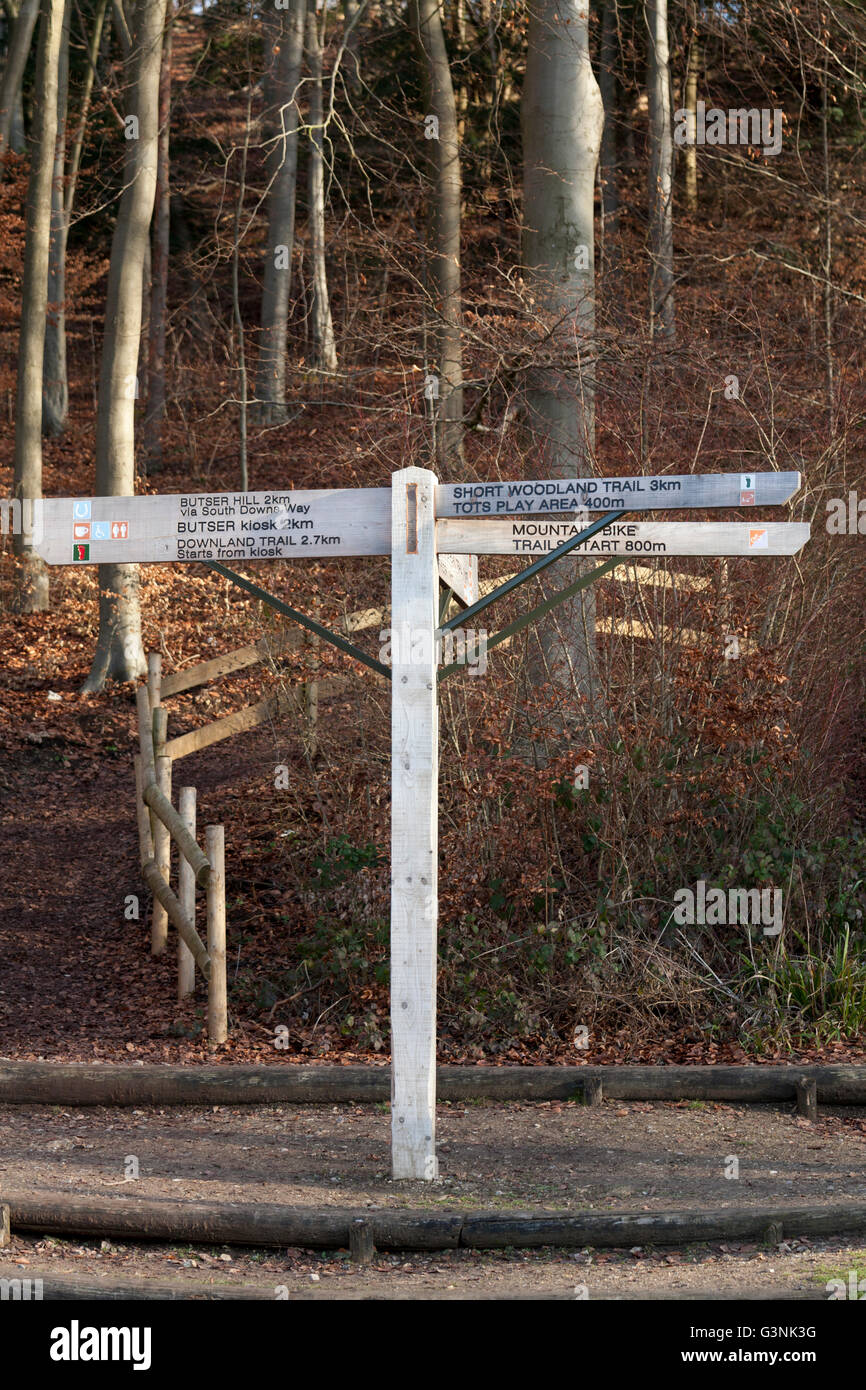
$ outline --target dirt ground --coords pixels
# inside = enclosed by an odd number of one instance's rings
[[[394,1181],[388,1176],[389,1119],[388,1106],[127,1109],[8,1106],[0,1108],[0,1197],[71,1191],[77,1195],[219,1200],[362,1208],[609,1210],[646,1211],[752,1205],[811,1205],[866,1200],[866,1109],[827,1108],[814,1126],[780,1106],[741,1107],[699,1102],[645,1104],[606,1102],[597,1110],[570,1103],[439,1105],[440,1177],[433,1185]],[[454,1251],[401,1255],[381,1252],[365,1271],[350,1263],[347,1252],[152,1246],[14,1236],[0,1274],[180,1282],[194,1292],[243,1284],[273,1298],[280,1287],[290,1294],[473,1297],[516,1293],[565,1294],[584,1284],[590,1295],[809,1290],[853,1268],[866,1273],[862,1238],[809,1241],[791,1234],[777,1248],[737,1242],[613,1251]],[[127,1156],[138,1158],[138,1180],[124,1177]],[[739,1160],[739,1178],[724,1177],[732,1156]]]

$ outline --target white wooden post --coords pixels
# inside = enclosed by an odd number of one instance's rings
[[[208,983],[208,1045],[211,1051],[226,1041],[228,1035],[227,1016],[226,923],[225,900],[224,825],[210,825],[205,828],[206,852],[211,868],[207,888],[207,949],[210,960],[210,973]]]
[[[161,705],[161,685],[162,681],[161,660],[161,653],[151,652],[148,656],[148,669],[147,682],[149,701],[152,710]]]
[[[196,912],[196,883],[194,870],[183,854],[179,852],[179,879],[178,896],[190,922],[195,924]],[[195,992],[195,960],[187,945],[179,934],[177,946],[178,982],[178,1001]],[[196,789],[192,787],[182,787],[179,794],[178,811],[193,838],[196,833]]]
[[[413,467],[395,472],[392,478],[392,681],[391,944],[392,1177],[431,1180],[438,1176],[435,1143],[437,932],[438,890],[438,747],[437,656],[433,639],[438,623],[438,572],[435,533],[435,473]]]
[[[154,856],[160,874],[166,883],[170,883],[171,853],[171,833],[159,817],[152,817]],[[168,938],[168,917],[165,907],[155,898],[152,905],[151,932],[151,954],[155,956],[161,955],[166,949]],[[170,757],[160,755],[155,758],[157,785],[167,798],[171,801],[172,761]]]

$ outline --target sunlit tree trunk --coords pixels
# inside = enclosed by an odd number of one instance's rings
[[[691,16],[692,20],[692,32],[690,38],[684,92],[683,108],[692,115],[689,124],[692,131],[696,130],[696,122],[698,83],[702,59],[700,39],[697,27],[697,16],[693,11]],[[693,139],[683,147],[685,179],[685,207],[691,213],[697,212],[698,203],[697,166],[697,146]]]
[[[62,37],[64,0],[43,0],[39,33],[36,74],[36,104],[28,191],[18,359],[14,460],[14,496],[22,500],[22,526],[15,538],[15,549],[22,561],[16,606],[25,613],[47,610],[49,597],[47,571],[32,547],[31,510],[26,501],[35,501],[42,496],[42,457],[41,434],[43,366],[51,225],[51,200],[58,98],[58,70]]]
[[[309,0],[305,43],[310,82],[309,207],[310,242],[313,271],[312,334],[316,364],[323,372],[334,372],[337,366],[337,356],[330,307],[326,267],[323,104],[322,83],[322,54],[317,23],[315,0]]]
[[[150,309],[148,328],[147,401],[143,428],[144,448],[148,471],[159,471],[163,462],[162,435],[166,398],[165,359],[170,227],[170,126],[172,63],[173,0],[168,0],[168,16],[164,37],[159,86],[158,109],[159,130],[157,175],[152,234]]]
[[[617,87],[616,70],[617,44],[616,15],[616,0],[605,0],[603,13],[599,65],[599,84],[604,112],[600,167],[602,187],[602,214],[604,267],[606,272],[616,272],[619,260],[619,242],[618,237],[619,205],[616,128]]]
[[[531,0],[529,14],[528,53],[523,96],[524,214],[523,262],[535,332],[543,341],[528,377],[526,402],[532,441],[532,473],[543,478],[584,476],[592,471],[594,455],[594,189],[603,125],[602,100],[589,58],[587,8],[580,0]],[[589,706],[595,700],[596,676],[594,600],[590,589],[560,607],[540,631],[543,674],[565,691],[578,691]],[[575,581],[582,571],[579,560],[558,563],[554,590]]]
[[[158,96],[166,0],[139,0],[127,65],[128,113],[138,117],[138,138],[126,142],[123,189],[111,249],[96,429],[96,494],[102,496],[133,496],[135,481],[134,433],[136,380],[142,317],[142,277],[155,196],[158,150]],[[109,564],[99,566],[100,600],[98,645],[84,691],[100,690],[107,677],[132,681],[146,669],[141,636],[137,565]]]
[[[306,0],[292,0],[290,11],[279,11],[272,22],[276,31],[269,67],[265,80],[268,196],[268,221],[262,297],[260,346],[256,380],[257,418],[263,423],[278,423],[286,418],[285,396],[287,328],[291,289],[296,199],[299,114],[297,96],[303,58]]]
[[[62,434],[67,421],[69,400],[66,344],[65,279],[68,226],[64,186],[69,75],[69,39],[71,0],[66,0],[58,72],[58,84],[55,155],[53,172],[48,287],[48,306],[44,351],[42,428],[44,435],[55,436]]]
[[[436,117],[438,137],[425,141],[432,171],[431,234],[432,244],[429,266],[429,287],[438,360],[434,374],[438,377],[437,428],[436,450],[439,466],[445,470],[450,462],[462,456],[463,408],[461,269],[461,174],[456,104],[438,0],[411,0],[410,16],[421,63],[425,100],[425,114]]]
[[[79,116],[71,151],[65,193],[65,209],[68,223],[73,208],[82,151],[91,102],[93,86],[103,35],[106,30],[104,24],[108,0],[99,0],[93,15],[93,24],[88,49],[88,59],[79,106]]]
[[[675,333],[675,311],[673,289],[673,180],[672,176],[673,156],[672,115],[667,18],[667,0],[646,0],[645,15],[648,32],[647,86],[649,107],[649,140],[650,146],[649,189],[650,254],[649,299],[651,337],[671,339]]]

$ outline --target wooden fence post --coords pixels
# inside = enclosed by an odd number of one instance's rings
[[[438,844],[438,734],[436,629],[438,625],[438,572],[435,535],[436,476],[432,471],[411,467],[392,475],[392,559],[391,884],[392,1171],[393,1177],[432,1180],[438,1175],[435,1145]]]
[[[152,711],[161,705],[161,687],[162,683],[161,654],[152,651],[148,656],[148,668],[147,683],[149,702]]]
[[[164,755],[167,738],[167,729],[168,711],[162,706],[158,706],[152,710],[152,722],[151,722],[154,757],[158,758]]]
[[[818,1119],[817,1096],[817,1083],[815,1079],[807,1075],[798,1079],[795,1084],[795,1090],[798,1115],[814,1123]]]
[[[154,779],[155,783],[159,785],[157,775],[157,759],[166,754],[168,710],[160,706],[150,709],[150,716],[149,729],[154,761],[153,763]],[[156,837],[156,819],[151,810],[151,824]]]
[[[146,686],[140,684],[136,691],[136,697],[139,733],[139,741],[142,775],[142,782],[143,788],[155,780],[155,770],[153,760],[153,748],[152,719]]]
[[[152,821],[153,829],[154,858],[160,874],[166,883],[170,883],[171,845],[170,831],[159,818],[154,816]],[[168,935],[168,917],[165,906],[154,898],[152,913],[151,940],[151,953],[155,956],[160,955],[166,950]],[[170,802],[171,796],[171,780],[172,760],[164,755],[155,758],[157,786]]]
[[[206,827],[206,853],[211,867],[207,890],[207,948],[210,959],[210,973],[208,985],[208,1047],[214,1049],[227,1040],[227,996],[224,832],[224,825],[211,825]]]
[[[142,865],[153,858],[152,828],[149,811],[143,799],[143,775],[142,759],[140,754],[135,754],[134,760],[136,795],[136,812],[139,835],[140,861]]]
[[[196,882],[194,870],[182,852],[179,857],[179,880],[178,897],[189,920],[195,926],[195,906]],[[178,936],[177,956],[178,970],[178,1001],[195,992],[195,962],[192,954],[182,937]],[[184,787],[180,790],[178,806],[179,813],[192,837],[196,834],[196,791],[194,787]]]

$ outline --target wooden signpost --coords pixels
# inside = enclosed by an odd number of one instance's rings
[[[438,638],[567,553],[598,557],[605,563],[578,583],[586,585],[622,557],[691,555],[765,557],[796,554],[809,539],[809,526],[801,523],[635,522],[624,514],[639,511],[752,507],[783,504],[800,488],[798,473],[759,473],[478,483],[440,485],[432,471],[412,467],[395,472],[389,488],[47,500],[35,503],[34,546],[48,564],[204,562],[262,600],[392,679],[391,975],[392,1077],[392,1171],[395,1178],[431,1180],[436,1177],[435,1103],[438,870]],[[392,564],[391,669],[225,567],[225,561],[390,555]],[[527,555],[534,563],[479,599],[478,554]],[[440,581],[463,601],[465,612],[447,622],[440,618]],[[561,516],[573,512],[600,513],[588,526]],[[544,604],[544,610],[574,590],[574,585]]]

